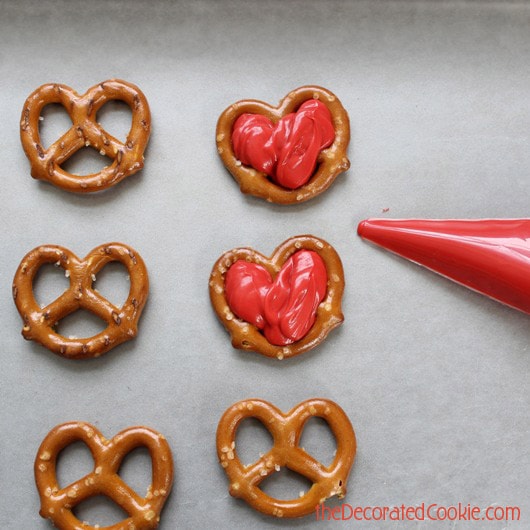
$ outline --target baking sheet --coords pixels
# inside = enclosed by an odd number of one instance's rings
[[[1,227],[0,283],[1,349],[1,528],[50,528],[40,517],[32,467],[38,445],[53,425],[74,420],[93,422],[108,438],[127,426],[143,424],[163,432],[173,448],[176,473],[173,492],[163,512],[160,528],[318,528],[327,524],[309,517],[297,522],[265,518],[228,494],[227,480],[215,456],[215,430],[221,414],[231,403],[251,396],[269,400],[285,411],[308,397],[327,397],[342,405],[357,432],[358,450],[345,501],[354,506],[449,505],[518,506],[521,522],[329,522],[359,528],[529,528],[529,318],[362,242],[354,233],[358,221],[373,216],[444,218],[521,217],[529,216],[530,6],[527,2],[225,2],[113,1],[103,2],[0,0]],[[208,301],[208,275],[223,250],[247,245],[267,254],[288,237],[310,232],[330,242],[340,254],[346,271],[345,323],[314,351],[280,362],[233,350]],[[23,254],[42,243],[62,244],[81,256],[109,240],[128,243],[142,255],[150,271],[151,291],[137,338],[94,361],[78,362],[62,359],[20,337],[21,322],[11,298],[11,280]],[[218,159],[215,147],[215,123],[223,108],[240,99],[253,98],[275,103],[293,88],[306,84],[323,85],[335,93],[349,112],[352,127],[351,168],[322,196],[303,204],[283,208],[244,196]],[[33,180],[19,140],[19,117],[25,97],[44,82],[62,82],[82,93],[92,85],[115,76],[139,85],[151,105],[153,128],[144,170],[101,194],[80,197]],[[60,471],[66,485],[91,466],[81,447],[73,447]],[[323,425],[314,422],[305,441],[318,454],[329,457],[332,443]],[[150,465],[141,451],[127,463],[125,473],[140,490],[147,482],[140,471]],[[93,523],[109,524],[118,514],[96,500],[81,513]],[[241,433],[250,459],[268,438],[252,424]],[[113,268],[103,276],[110,298],[126,293],[123,275]],[[287,485],[273,483],[270,490],[295,494],[305,483],[283,474]],[[128,113],[118,106],[108,112],[108,125],[122,129]],[[43,123],[49,137],[64,124],[52,109]],[[51,296],[60,281],[50,275],[48,288],[40,281],[41,296]],[[88,325],[79,317],[68,324],[68,331]],[[89,156],[80,160],[80,168],[99,163]]]

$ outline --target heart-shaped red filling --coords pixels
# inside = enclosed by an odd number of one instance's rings
[[[282,117],[275,126],[269,118],[262,115],[245,113],[238,117],[232,130],[232,142],[235,155],[243,164],[248,165],[270,176],[273,181],[286,188],[295,189],[305,184],[311,177],[315,170],[318,156],[321,151],[332,144],[335,138],[335,133],[330,112],[326,105],[315,99],[310,99],[302,104],[297,111]]]
[[[315,251],[301,250],[294,254],[287,260],[274,280],[268,270],[260,265],[242,260],[236,261],[227,271],[225,281],[225,291],[228,304],[232,311],[240,318],[254,325],[263,332],[269,343],[276,345],[287,345],[302,339],[309,331],[315,322],[317,309],[327,290],[327,274],[326,267],[321,257]]]

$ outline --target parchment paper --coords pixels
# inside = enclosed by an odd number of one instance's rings
[[[160,528],[241,529],[338,526],[364,529],[529,528],[529,318],[367,244],[356,236],[357,223],[368,216],[438,218],[524,217],[530,216],[530,5],[525,2],[181,1],[0,1],[0,150],[2,251],[0,255],[1,387],[0,528],[45,530],[51,524],[38,516],[39,501],[33,478],[33,461],[42,438],[57,424],[74,420],[93,422],[108,438],[130,425],[147,425],[165,434],[173,450],[176,473],[173,492],[163,512]],[[309,517],[300,521],[272,520],[229,496],[227,479],[215,456],[215,430],[222,412],[234,402],[251,396],[269,400],[284,410],[317,395],[337,401],[348,414],[357,433],[358,451],[344,502],[357,506],[442,505],[519,506],[521,522],[321,522]],[[308,232],[329,241],[341,255],[346,274],[345,321],[318,349],[282,363],[235,350],[208,303],[208,278],[212,265],[225,249],[249,245],[268,255],[286,238]],[[11,282],[19,262],[28,251],[44,242],[66,246],[79,256],[108,241],[126,242],[142,254],[150,273],[151,291],[136,338],[94,361],[78,362],[60,358],[20,336],[22,323],[11,298]],[[322,196],[303,204],[283,208],[243,195],[216,155],[215,125],[220,112],[238,99],[257,98],[274,104],[292,89],[305,84],[321,84],[336,93],[350,114],[352,167]],[[19,119],[25,97],[44,82],[62,82],[81,92],[113,76],[138,84],[150,102],[154,127],[142,172],[97,195],[77,196],[32,179],[19,139]],[[89,458],[80,446],[69,450],[60,471],[66,485],[90,468]],[[318,457],[332,454],[332,439],[322,423],[309,428],[307,443]],[[127,463],[126,471],[141,489],[147,485],[148,457],[140,451]],[[240,435],[250,460],[267,442],[267,436],[252,424]],[[126,279],[114,268],[103,276],[109,298],[127,293]],[[81,514],[93,523],[110,524],[116,514],[96,502]],[[307,484],[283,474],[287,485],[272,484],[271,489],[296,496]],[[109,129],[123,127],[129,114],[118,106],[105,113]],[[42,124],[48,137],[65,122],[52,110]],[[88,324],[80,317],[69,323],[68,332],[83,331]],[[38,286],[44,297],[58,287],[52,277],[50,287]],[[99,165],[96,155],[83,158],[80,165]]]

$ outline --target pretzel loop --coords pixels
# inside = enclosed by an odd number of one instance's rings
[[[49,181],[61,188],[76,192],[91,192],[105,189],[143,168],[143,156],[150,133],[150,111],[146,98],[138,87],[121,80],[108,80],[91,88],[82,96],[66,85],[56,84],[43,85],[32,93],[25,102],[21,119],[21,139],[24,150],[31,164],[31,174],[34,178]],[[124,101],[132,110],[132,124],[125,143],[118,140],[104,130],[96,121],[97,113],[105,103],[112,100]],[[72,121],[72,127],[47,149],[43,149],[39,129],[39,118],[44,107],[52,103],[62,104]],[[96,174],[81,176],[70,174],[62,169],[61,165],[84,146],[90,146],[113,160],[112,164]]]
[[[87,423],[73,422],[56,426],[44,439],[38,451],[34,466],[36,484],[41,500],[41,516],[52,520],[55,526],[61,530],[69,530],[81,528],[89,530],[99,528],[82,523],[71,511],[85,500],[98,495],[103,495],[109,498],[123,509],[129,517],[117,524],[105,527],[109,530],[150,529],[158,526],[161,511],[171,489],[173,477],[173,463],[170,448],[164,436],[146,427],[134,427],[123,430],[110,440],[105,439],[95,427]],[[58,455],[64,448],[77,441],[86,443],[94,459],[94,468],[90,473],[64,488],[60,488],[57,480],[56,469]],[[146,496],[142,497],[125,483],[118,475],[121,463],[127,454],[140,446],[148,449],[152,462],[152,481]]]
[[[221,464],[228,476],[230,482],[229,491],[232,496],[242,498],[254,508],[263,513],[280,517],[300,517],[312,513],[318,504],[335,495],[342,499],[346,493],[347,478],[355,456],[356,448],[355,434],[348,418],[342,409],[332,401],[321,399],[312,399],[302,402],[285,415],[273,405],[263,400],[251,399],[236,403],[227,410],[221,419],[217,431],[217,452]],[[263,424],[273,437],[273,447],[256,462],[248,466],[244,466],[238,457],[235,442],[237,430],[242,421],[247,418],[255,418]],[[337,450],[332,463],[328,466],[324,466],[298,445],[305,425],[311,417],[319,417],[327,422],[336,440]],[[275,499],[264,493],[259,487],[261,482],[282,467],[286,467],[310,480],[313,484],[309,491],[298,499],[286,500]]]
[[[55,353],[70,358],[80,358],[97,357],[119,344],[136,336],[138,321],[146,301],[149,286],[147,270],[142,259],[131,247],[118,243],[109,243],[95,248],[82,260],[63,247],[52,245],[40,246],[29,252],[23,259],[16,272],[13,284],[13,295],[15,303],[24,323],[22,334],[27,340],[35,340]],[[94,276],[109,262],[120,262],[127,268],[130,279],[130,289],[127,299],[121,308],[115,306],[93,289],[92,285]],[[40,268],[47,263],[53,263],[62,268],[69,277],[70,283],[69,288],[60,296],[42,309],[35,299],[33,288],[34,279]],[[94,314],[107,323],[107,327],[101,332],[90,338],[78,339],[69,339],[57,333],[54,328],[59,321],[79,309],[84,309]]]

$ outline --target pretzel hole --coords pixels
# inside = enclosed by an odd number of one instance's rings
[[[73,125],[72,121],[68,113],[62,104],[56,103],[51,103],[42,108],[39,124],[39,133],[42,147],[46,149],[62,137]]]
[[[238,457],[243,465],[249,465],[255,463],[263,455],[270,451],[273,446],[273,439],[270,433],[260,421],[254,418],[246,418],[241,423],[236,434],[236,449]]]
[[[149,451],[144,447],[139,447],[128,453],[122,461],[118,473],[123,480],[133,489],[137,492],[140,497],[145,497],[152,482],[152,461]]]
[[[276,499],[283,500],[299,499],[301,495],[307,493],[313,484],[309,479],[285,467],[281,467],[279,471],[274,472],[261,482],[260,489],[266,494]]]
[[[105,155],[100,154],[96,149],[89,146],[85,146],[80,149],[64,162],[61,166],[63,170],[75,176],[80,176],[80,177],[99,173],[104,169],[112,164],[114,161]]]
[[[333,461],[336,453],[337,447],[336,439],[327,422],[321,418],[317,417],[312,417],[305,424],[299,444],[304,450],[324,466],[329,467]]]
[[[120,100],[110,100],[99,109],[96,116],[96,120],[106,132],[125,144],[131,128],[132,120],[132,111],[128,104]]]
[[[55,300],[69,288],[70,280],[65,276],[66,271],[61,267],[54,265],[50,263],[46,263],[40,267],[35,277],[33,285],[33,291],[35,299],[41,307],[45,307]]]
[[[76,506],[72,511],[75,516],[81,521],[86,522],[93,526],[99,525],[99,527],[104,528],[119,523],[130,516],[122,508],[109,498],[103,495],[98,495],[85,500]]]
[[[92,283],[92,288],[96,290],[111,303],[118,308],[122,307],[129,295],[130,289],[130,279],[128,269],[120,262],[115,261],[107,264],[94,276],[96,278]]]
[[[78,310],[61,319],[55,328],[57,333],[67,338],[76,339],[81,339],[90,338],[102,332],[108,325],[107,323],[89,311],[82,309],[78,309]]]
[[[93,471],[95,466],[93,457],[87,445],[83,441],[78,441],[66,446],[58,455],[56,467],[56,474],[58,483],[60,488],[64,488],[80,479]]]

